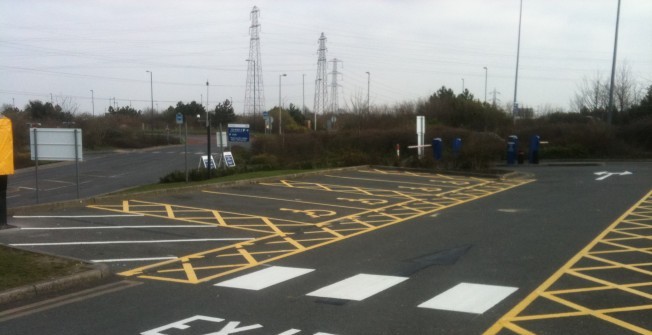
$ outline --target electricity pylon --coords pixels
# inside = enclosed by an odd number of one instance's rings
[[[245,99],[245,106],[244,111],[245,115],[253,115],[253,127],[256,129],[257,113],[263,113],[264,103],[264,95],[260,43],[260,25],[258,21],[259,15],[259,9],[254,5],[250,15],[251,19],[250,34],[250,44],[247,73]]]
[[[319,46],[318,51],[318,67],[315,81],[314,104],[313,110],[315,114],[315,131],[316,129],[316,115],[321,113],[322,114],[326,111],[327,103],[327,79],[326,38],[323,32],[318,41]]]
[[[339,103],[338,92],[338,76],[342,74],[338,70],[338,63],[342,63],[342,61],[335,58],[329,62],[333,63],[332,70],[330,74],[331,76],[330,99],[330,112],[335,114],[339,112],[339,108],[338,101]]]

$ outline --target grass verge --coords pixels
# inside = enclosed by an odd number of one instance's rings
[[[0,245],[0,291],[35,283],[68,275],[87,270],[86,264],[81,262],[65,259],[55,257],[7,247]]]

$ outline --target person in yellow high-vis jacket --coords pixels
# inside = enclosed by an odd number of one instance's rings
[[[12,123],[10,119],[0,115],[0,229],[7,225],[7,206],[6,202],[8,175],[15,173],[14,172],[13,143]]]

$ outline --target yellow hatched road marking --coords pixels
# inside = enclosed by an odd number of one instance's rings
[[[330,244],[438,211],[515,187],[533,181],[531,180],[495,181],[495,186],[489,182],[476,184],[472,187],[483,188],[487,190],[461,195],[437,196],[430,187],[431,193],[396,192],[396,191],[283,180],[272,185],[323,191],[370,195],[374,198],[355,199],[343,198],[348,200],[372,201],[367,205],[382,206],[369,208],[357,208],[349,206],[334,206],[355,209],[356,213],[333,218],[317,223],[301,222],[254,215],[249,215],[216,210],[133,200],[122,204],[122,209],[127,208],[132,212],[141,213],[152,216],[237,229],[249,230],[264,233],[265,236],[251,240],[141,267],[119,273],[123,276],[136,276],[140,278],[173,282],[194,284],[204,282]],[[88,206],[94,208],[113,211],[121,211],[113,206]],[[391,203],[378,197],[400,199],[399,203]],[[469,189],[469,186],[457,189]]]
[[[652,202],[652,191],[650,191],[584,248],[524,299],[502,317],[483,334],[488,335],[501,334],[502,330],[507,329],[517,334],[536,334],[536,329],[528,329],[536,325],[519,322],[538,320],[554,320],[558,318],[591,317],[598,321],[607,322],[622,328],[641,334],[652,334],[652,329],[647,329],[643,326],[631,323],[632,318],[624,318],[624,313],[652,309],[652,295],[646,291],[635,289],[641,287],[648,288],[652,286],[652,272],[643,268],[650,265],[650,262],[621,262],[601,257],[612,253],[617,254],[625,252],[646,255],[650,254],[650,247],[638,248],[624,243],[626,242],[652,239],[652,231],[647,235],[637,235],[624,233],[632,238],[606,238],[613,233],[623,234],[620,224],[631,224],[631,217],[643,218],[637,219],[652,223],[652,213],[648,211],[648,207]],[[576,301],[570,301],[573,297],[568,296],[564,298],[560,296],[571,294],[578,295],[587,294],[591,292],[607,290],[622,296],[641,298],[649,302],[632,306],[622,306],[611,308],[595,309],[581,305],[587,303],[580,299]],[[606,279],[599,278],[602,274],[596,271],[629,271],[640,276],[637,283],[618,284]],[[574,311],[538,314],[533,311],[524,312],[540,298],[572,309]],[[570,276],[582,279],[586,281],[585,287],[577,287],[570,289],[549,289],[564,276]],[[603,266],[575,267],[582,259],[586,259],[603,264]],[[591,251],[598,245],[608,245],[617,249]],[[585,318],[577,322],[587,326],[591,321]],[[615,239],[622,243],[614,243]],[[559,330],[562,334],[565,330]]]

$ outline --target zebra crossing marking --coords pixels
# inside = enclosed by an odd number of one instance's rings
[[[506,298],[519,288],[512,287],[467,283],[461,283],[452,288],[419,305],[420,308],[425,308],[477,314],[482,314]]]
[[[309,296],[338,299],[361,301],[400,283],[410,278],[405,277],[389,276],[366,274],[359,274],[306,294]]]
[[[484,313],[516,291],[519,288],[504,286],[467,283],[463,282],[416,306],[421,308],[477,314]],[[361,301],[384,291],[409,279],[408,277],[366,274],[358,274],[345,279],[323,287],[309,293],[305,296],[345,300]],[[315,269],[277,266],[272,266],[251,273],[214,284],[214,286],[221,287],[242,289],[259,291],[274,285],[282,283],[315,271]]]
[[[276,266],[272,266],[264,269],[215,284],[214,286],[235,288],[251,290],[260,290],[283,282],[306,274],[311,272],[315,269],[297,268]]]

